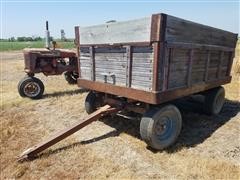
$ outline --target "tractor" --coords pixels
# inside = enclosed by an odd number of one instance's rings
[[[67,49],[57,49],[55,40],[53,43],[53,48],[50,48],[50,34],[48,26],[48,21],[46,21],[46,39],[45,48],[28,48],[23,50],[24,56],[24,62],[25,66],[24,70],[26,74],[24,78],[19,81],[18,86],[18,91],[21,97],[27,97],[33,99],[37,99],[41,98],[44,92],[44,84],[40,79],[35,77],[35,73],[43,73],[45,76],[58,75],[64,74],[66,81],[70,84],[76,84],[78,76],[77,60],[77,56],[75,52]]]

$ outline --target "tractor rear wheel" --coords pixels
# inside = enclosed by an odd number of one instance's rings
[[[35,77],[24,77],[18,84],[18,91],[20,96],[24,97],[28,97],[32,99],[38,99],[42,97],[44,90],[44,86],[41,80]]]
[[[164,149],[170,146],[175,143],[176,140],[180,133],[182,126],[182,119],[181,114],[177,107],[173,105],[166,105],[160,108],[155,108],[151,109],[144,114],[141,120],[140,125],[140,134],[143,140],[151,147],[155,149],[160,150]]]
[[[66,72],[64,73],[65,79],[69,84],[77,84],[77,82],[78,74],[75,72]]]

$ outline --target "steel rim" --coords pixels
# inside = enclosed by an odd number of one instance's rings
[[[33,97],[37,96],[40,92],[40,87],[38,83],[34,82],[30,82],[26,84],[23,89],[25,95],[29,97]]]
[[[159,120],[156,122],[155,129],[155,135],[157,139],[161,141],[164,140],[168,139],[171,135],[172,130],[173,126],[173,122],[171,118],[172,117],[166,116],[162,117],[161,116],[161,120]]]

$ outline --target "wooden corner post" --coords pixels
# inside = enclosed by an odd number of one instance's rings
[[[77,50],[77,54],[78,62],[77,60],[78,70],[79,78],[81,78],[81,74],[80,61],[80,33],[79,26],[75,26],[75,45]]]
[[[151,24],[151,35],[150,39],[153,46],[153,55],[154,53],[153,66],[152,91],[159,91],[160,89],[161,84],[159,84],[159,78],[163,79],[163,66],[165,47],[165,43],[164,45],[165,39],[165,35],[166,19],[166,15],[164,14],[154,14],[152,15]],[[160,74],[161,76],[161,77],[159,76]],[[161,69],[160,67],[161,65]]]

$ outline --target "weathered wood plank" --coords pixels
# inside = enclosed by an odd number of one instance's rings
[[[217,78],[220,78],[221,72],[222,69],[221,69],[224,56],[224,52],[222,51],[221,50],[220,54],[218,66],[217,73]]]
[[[81,41],[80,39],[81,44],[110,44],[128,42],[139,42],[150,41],[151,21],[151,17],[147,17],[145,18],[121,22],[108,23],[100,25],[98,25],[87,27],[80,27],[80,33]]]
[[[194,43],[178,42],[167,42],[167,47],[170,48],[188,49],[192,49],[209,50],[218,50],[230,52],[234,51],[234,48],[232,47],[223,46],[215,45],[204,44]]]
[[[210,58],[211,54],[209,50],[208,52],[206,61],[206,65],[205,70],[206,68],[204,77],[205,83],[208,79],[208,74],[210,61],[211,57]]]
[[[126,53],[126,47],[122,46],[115,46],[105,47],[101,47],[95,46],[95,52],[98,53]],[[135,53],[152,53],[153,51],[153,50],[152,46],[132,46],[132,52]],[[81,53],[85,53],[88,54],[89,52],[89,48],[87,47],[81,47]]]
[[[126,47],[127,59],[126,75],[126,85],[127,87],[131,87],[132,75],[132,48],[133,47],[130,46]]]
[[[192,48],[189,53],[189,62],[187,72],[187,86],[190,87],[192,83],[192,76],[191,78],[192,74],[192,67],[194,55],[194,51]]]
[[[94,48],[92,45],[90,48],[90,58],[91,64],[90,62],[91,68],[91,80],[94,81],[95,81],[95,53]]]
[[[185,20],[175,17],[168,15],[167,18],[166,40],[172,42],[196,43],[202,44],[215,45],[224,46],[234,48],[236,43],[237,35],[226,31],[211,27],[200,24]]]

